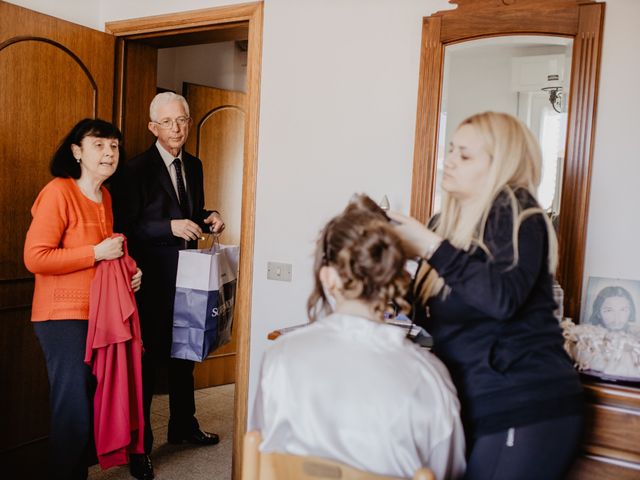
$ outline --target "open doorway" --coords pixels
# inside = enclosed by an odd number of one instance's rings
[[[148,106],[158,88],[172,90],[184,95],[190,104],[194,125],[185,149],[202,159],[204,168],[206,207],[222,211],[229,230],[222,242],[240,244],[240,265],[234,321],[234,339],[230,344],[215,352],[209,362],[196,370],[196,387],[235,382],[235,395],[233,411],[229,412],[235,422],[233,440],[233,478],[240,478],[242,436],[246,430],[247,412],[250,314],[253,254],[260,62],[262,27],[262,2],[108,23],[105,29],[118,37],[116,68],[116,119],[123,131],[128,154],[132,156],[147,149],[154,139],[147,130]]]

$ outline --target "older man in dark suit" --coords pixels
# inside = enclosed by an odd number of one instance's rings
[[[127,162],[121,176],[115,180],[112,188],[116,230],[125,233],[129,241],[130,253],[144,272],[145,282],[137,296],[145,352],[143,358],[143,382],[145,421],[145,455],[133,455],[130,464],[131,475],[141,480],[149,480],[155,478],[149,454],[154,443],[150,420],[150,409],[157,367],[166,365],[168,370],[170,413],[168,432],[168,443],[189,443],[201,445],[213,445],[219,442],[218,435],[202,431],[195,417],[194,382],[193,374],[194,362],[170,357],[174,295],[179,249],[195,248],[197,239],[206,231],[220,233],[226,226],[217,211],[204,210],[203,173],[201,161],[183,150],[191,124],[188,105],[184,97],[170,92],[157,94],[151,103],[149,129],[158,139],[147,151]]]

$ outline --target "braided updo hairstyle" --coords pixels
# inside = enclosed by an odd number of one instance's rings
[[[382,319],[384,312],[394,312],[393,303],[403,314],[409,311],[409,305],[404,298],[410,281],[410,274],[404,269],[407,257],[400,239],[394,231],[385,213],[372,199],[365,195],[356,195],[342,213],[330,220],[321,233],[317,243],[314,268],[315,285],[307,303],[309,319],[314,322],[320,313],[326,314],[330,312],[330,306],[320,280],[320,271],[323,266],[331,266],[335,268],[343,282],[342,294],[345,298],[361,300],[372,304],[374,310]]]

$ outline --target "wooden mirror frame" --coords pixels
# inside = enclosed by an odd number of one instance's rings
[[[566,147],[558,233],[559,247],[559,262],[557,278],[565,292],[565,316],[579,319],[584,264],[592,153],[595,135],[595,123],[604,12],[604,3],[587,0],[449,0],[457,9],[438,12],[423,19],[416,128],[411,197],[411,215],[424,222],[431,216],[434,193],[443,74],[444,48],[452,44],[487,37],[517,35],[553,35],[573,38],[573,51],[569,97]]]

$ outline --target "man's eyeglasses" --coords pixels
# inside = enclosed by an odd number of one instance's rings
[[[163,119],[158,122],[152,122],[157,124],[160,128],[165,129],[170,129],[174,127],[174,124],[176,124],[180,127],[183,127],[189,123],[191,117],[186,117],[182,116],[184,117],[179,117],[174,120],[169,118]]]

